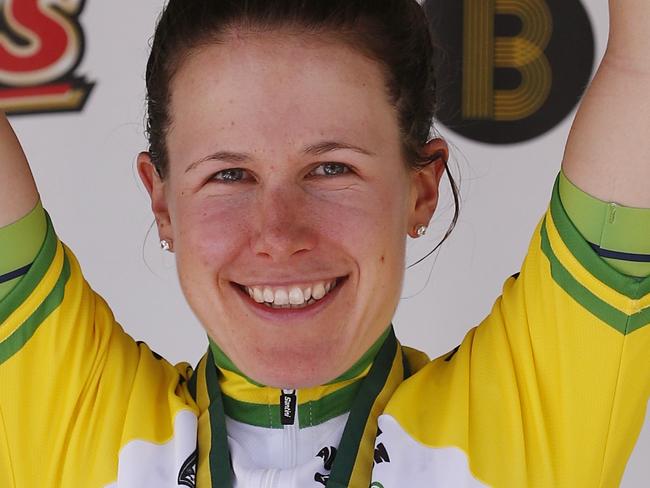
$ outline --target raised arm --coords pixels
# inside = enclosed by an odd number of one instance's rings
[[[30,169],[22,149],[4,113],[0,112],[0,228],[12,223],[24,216],[35,206],[38,200],[38,192]]]
[[[610,0],[610,36],[607,52],[597,74],[584,99],[573,126],[567,145],[563,166],[564,171],[570,180],[584,191],[602,200],[632,207],[650,208],[650,0]]]

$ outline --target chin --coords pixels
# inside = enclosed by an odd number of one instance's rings
[[[257,382],[271,387],[287,389],[299,389],[319,386],[332,380],[344,372],[339,370],[342,362],[336,355],[329,353],[329,349],[310,350],[302,347],[298,350],[286,347],[264,350],[256,349],[253,361],[240,361],[242,371],[249,377]]]

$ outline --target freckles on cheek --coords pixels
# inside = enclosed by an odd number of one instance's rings
[[[310,220],[327,234],[339,240],[345,240],[349,239],[353,236],[358,237],[363,237],[371,229],[376,227],[375,221],[377,217],[373,212],[368,210],[371,206],[364,202],[359,202],[352,198],[336,195],[337,201],[327,201],[319,200],[310,204]]]
[[[247,219],[242,216],[240,211],[235,210],[231,211],[217,206],[217,208],[201,209],[188,225],[187,232],[191,236],[191,252],[195,252],[202,265],[213,266],[217,263],[222,263],[232,258],[244,248],[247,234],[246,225]]]
[[[386,269],[397,253],[391,235],[397,231],[390,223],[386,222],[387,218],[380,205],[359,205],[351,206],[335,205],[326,211],[322,209],[319,213],[320,220],[319,225],[323,233],[334,243],[341,246],[348,254],[362,269],[363,274],[373,274]]]

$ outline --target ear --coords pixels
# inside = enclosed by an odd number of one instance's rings
[[[421,225],[428,226],[432,218],[438,203],[439,193],[439,185],[449,158],[449,151],[447,143],[442,139],[433,139],[422,148],[420,153],[422,157],[432,162],[422,168],[412,170],[412,201],[407,233],[412,237],[416,237],[416,228]]]
[[[173,235],[169,211],[165,193],[165,183],[156,169],[148,152],[143,152],[138,155],[137,162],[137,167],[139,175],[151,199],[151,207],[155,217],[158,229],[160,239],[173,240]]]

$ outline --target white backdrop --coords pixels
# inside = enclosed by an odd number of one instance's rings
[[[150,37],[163,0],[88,0],[81,18],[86,34],[86,56],[77,72],[98,83],[83,113],[15,117],[11,120],[27,152],[40,189],[44,204],[52,216],[59,234],[77,254],[89,282],[111,304],[118,319],[136,340],[143,340],[173,363],[184,360],[194,364],[206,349],[206,336],[184,301],[176,279],[173,257],[159,252],[156,231],[147,238],[152,219],[147,196],[135,173],[135,155],[147,147],[143,133],[144,105],[144,73]],[[500,292],[503,281],[519,269],[532,233],[549,200],[552,185],[560,166],[563,148],[573,116],[552,131],[530,143],[498,147],[478,144],[441,129],[450,142],[461,174],[463,207],[459,225],[440,253],[407,273],[404,294],[394,321],[401,341],[424,350],[434,358],[457,346],[468,329],[482,321]],[[650,421],[646,425],[625,475],[624,488],[650,487]],[[446,197],[434,219],[433,232],[424,240],[409,243],[410,263],[436,245],[452,214],[451,201]],[[606,0],[589,0],[586,6],[596,28],[599,60],[606,44],[607,18]]]

